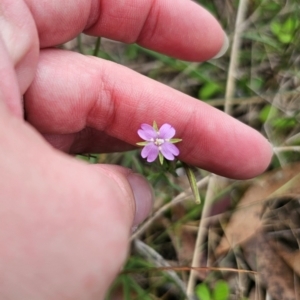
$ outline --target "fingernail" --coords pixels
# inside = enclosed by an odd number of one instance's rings
[[[215,59],[220,57],[224,55],[228,49],[229,45],[229,40],[225,32],[224,33],[224,38],[222,48],[220,50],[212,59]]]
[[[133,173],[130,173],[127,178],[131,186],[133,194],[134,194],[135,202],[135,217],[133,223],[133,227],[135,227],[145,220],[146,218],[150,213],[152,209],[154,197],[152,188],[149,184],[141,175]]]

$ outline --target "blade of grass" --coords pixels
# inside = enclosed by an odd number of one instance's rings
[[[197,185],[197,183],[195,175],[191,167],[184,163],[182,163],[188,178],[193,194],[194,198],[195,198],[195,202],[196,204],[200,204],[201,202],[200,194]]]
[[[82,42],[81,34],[80,33],[77,37],[77,41],[78,49],[79,53],[84,54]]]
[[[98,37],[96,41],[96,43],[95,48],[93,52],[93,56],[96,56],[97,58],[100,49],[101,41],[101,37]]]

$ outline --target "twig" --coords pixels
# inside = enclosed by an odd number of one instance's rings
[[[139,268],[137,269],[130,269],[122,271],[120,274],[124,274],[139,273],[143,272],[148,273],[158,272],[171,270],[172,271],[176,272],[187,271],[194,269],[197,271],[202,271],[206,272],[215,271],[229,272],[236,273],[241,273],[257,275],[259,273],[258,272],[245,269],[241,269],[222,267],[200,267],[180,266],[164,266],[162,267],[156,267],[150,268],[148,267],[144,269]],[[153,248],[149,248],[152,249],[153,251]]]
[[[227,105],[246,105],[257,104],[267,102],[272,103],[275,97],[285,97],[298,96],[300,92],[296,90],[292,91],[290,91],[279,93],[281,92],[279,92],[275,94],[263,94],[256,96],[251,97],[247,97],[231,98],[230,102],[227,102]],[[207,100],[206,103],[212,106],[221,106],[225,105],[226,99],[222,99],[218,98],[220,99]]]
[[[253,96],[255,97],[241,98],[237,98],[231,99],[230,103],[227,102],[227,105],[247,105],[263,103],[267,100],[260,96]],[[215,107],[220,106],[224,106],[226,102],[226,100],[224,99],[212,99],[214,100],[209,100],[205,102],[208,103],[208,104]]]
[[[274,147],[273,149],[275,153],[286,152],[291,151],[300,152],[300,146],[285,146],[281,147]]]
[[[247,5],[248,0],[240,0],[239,6],[238,8],[236,21],[235,26],[235,31],[231,50],[230,59],[229,69],[228,74],[226,86],[225,103],[225,111],[227,114],[231,114],[231,109],[232,107],[230,103],[234,95],[235,91],[235,83],[236,71],[238,64],[238,56],[241,43],[241,34],[244,29],[243,23],[245,18]]]
[[[163,206],[158,210],[145,222],[139,228],[131,237],[131,241],[137,238],[142,234],[143,234],[148,227],[158,218],[166,211],[173,206],[179,203],[184,200],[188,197],[192,195],[192,192],[190,187],[188,190],[181,193],[169,202]],[[208,182],[209,180],[209,176],[207,176],[197,182],[197,186],[199,189],[204,187]]]
[[[212,202],[214,198],[214,188],[218,179],[217,175],[212,175],[209,180],[207,191],[202,212],[201,218],[199,224],[198,233],[196,241],[195,250],[193,256],[192,263],[191,265],[196,268],[201,266],[200,265],[201,257],[202,253],[201,250],[201,246],[204,240],[205,234],[205,230],[206,226],[203,225],[205,218],[209,215],[211,207]],[[197,271],[194,269],[190,272],[190,276],[188,281],[187,290],[187,295],[191,297],[192,296],[194,295],[195,288],[195,284]]]

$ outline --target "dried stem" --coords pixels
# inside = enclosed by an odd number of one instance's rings
[[[193,256],[192,265],[193,269],[195,266],[195,268],[200,267],[201,257],[202,255],[201,246],[203,243],[205,236],[205,230],[206,226],[204,225],[205,221],[205,218],[209,215],[211,207],[212,202],[214,198],[215,190],[215,188],[218,178],[216,175],[212,175],[209,180],[207,191],[203,208],[202,213],[199,224],[198,231],[195,248]],[[194,295],[195,288],[195,284],[197,271],[195,269],[191,270],[190,275],[188,282],[187,289],[187,295],[190,297]]]
[[[227,114],[231,114],[232,105],[231,101],[234,96],[235,92],[235,86],[236,70],[238,66],[238,56],[240,48],[241,42],[241,34],[244,28],[242,25],[246,16],[247,0],[240,0],[235,27],[235,31],[233,41],[230,57],[231,57],[230,62],[226,87],[225,102],[225,111]],[[205,236],[205,227],[203,221],[208,215],[210,211],[212,201],[214,198],[214,188],[216,185],[218,178],[217,176],[213,175],[209,181],[205,202],[203,208],[202,215],[199,224],[199,228],[192,263],[192,267],[199,267],[202,257],[201,244],[202,246]],[[189,279],[187,289],[187,296],[194,296],[195,287],[196,271],[192,269]]]
[[[230,57],[230,61],[228,74],[226,87],[225,102],[225,111],[227,114],[231,114],[231,107],[232,109],[231,100],[234,96],[235,90],[235,86],[236,70],[238,66],[238,58],[241,42],[241,34],[245,27],[243,25],[246,14],[246,11],[248,0],[240,0],[239,6],[238,8],[235,29],[231,51]]]
[[[282,147],[274,147],[273,149],[275,153],[285,152],[292,151],[296,152],[300,152],[300,146],[284,146]]]

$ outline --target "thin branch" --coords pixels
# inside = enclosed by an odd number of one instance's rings
[[[258,104],[266,102],[272,103],[275,97],[290,97],[294,95],[299,95],[299,91],[295,90],[294,91],[290,91],[279,93],[281,92],[279,92],[275,94],[263,94],[256,96],[251,97],[247,97],[231,98],[230,102],[227,102],[227,105],[245,105]],[[212,106],[221,106],[225,105],[226,99],[222,99],[218,98],[220,99],[215,99],[204,101],[207,103]]]
[[[195,248],[193,256],[192,264],[191,265],[196,268],[201,266],[200,265],[202,253],[201,244],[202,246],[205,236],[205,232],[206,226],[204,225],[205,221],[205,218],[209,215],[211,207],[212,202],[214,198],[215,191],[214,191],[218,178],[216,175],[212,175],[209,180],[207,191],[203,208],[202,213],[199,224],[198,231]],[[195,284],[197,272],[194,268],[190,273],[190,276],[188,281],[187,290],[187,295],[191,297],[192,296],[194,295],[195,288]]]
[[[210,105],[216,107],[225,105],[225,103],[228,105],[247,105],[264,103],[267,100],[260,96],[253,96],[255,97],[241,98],[235,98],[230,100],[230,103],[225,101],[227,100],[225,99],[216,99],[205,101]]]
[[[245,28],[243,25],[245,19],[248,0],[240,0],[239,6],[238,8],[235,29],[231,51],[230,57],[230,61],[228,74],[226,87],[225,102],[225,111],[227,114],[231,114],[231,106],[230,102],[234,95],[235,91],[235,84],[236,70],[238,66],[238,59],[241,42],[241,34]]]
[[[224,272],[241,273],[257,275],[259,273],[258,272],[245,269],[241,269],[222,267],[200,267],[180,266],[164,266],[162,267],[156,267],[150,268],[148,267],[144,269],[139,268],[137,269],[130,269],[122,271],[120,274],[124,274],[139,273],[143,272],[147,273],[151,273],[165,271],[171,270],[172,271],[178,272],[185,271],[189,271],[193,269],[200,272],[200,271],[204,271],[208,272],[213,271],[220,271]],[[153,248],[149,248],[152,249],[153,251]]]
[[[285,146],[281,147],[274,147],[273,149],[275,153],[287,152],[289,151],[300,152],[300,146]]]

